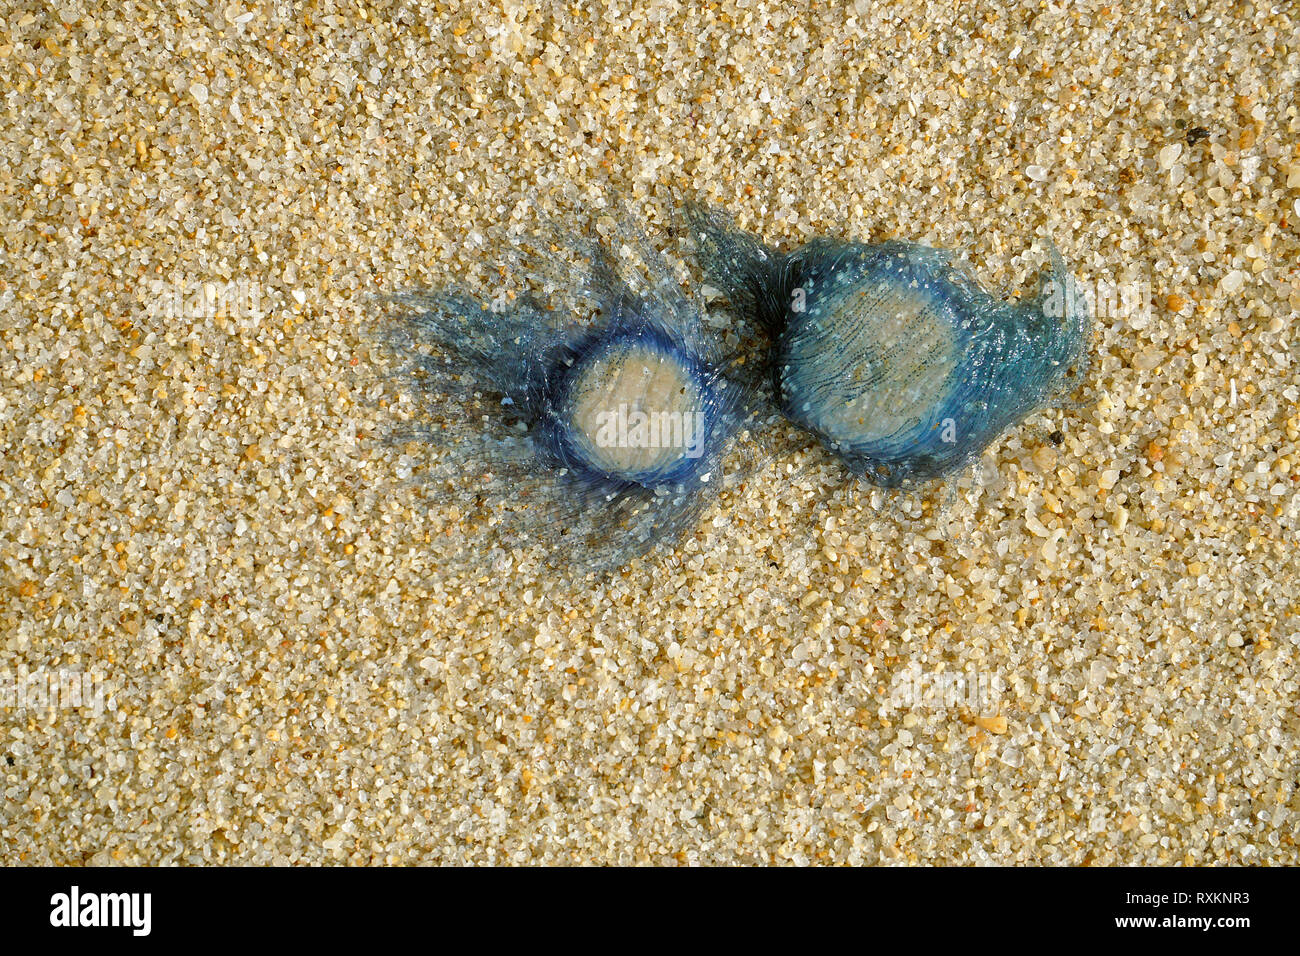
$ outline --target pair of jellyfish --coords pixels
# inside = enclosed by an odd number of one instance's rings
[[[453,408],[467,412],[460,427],[428,427],[415,436],[432,445],[454,445],[453,473],[472,461],[499,483],[492,494],[527,500],[509,530],[511,540],[536,542],[564,562],[595,570],[617,567],[657,547],[671,547],[692,527],[719,480],[724,454],[767,402],[818,439],[857,477],[885,487],[912,486],[952,474],[973,460],[1005,430],[1073,388],[1085,370],[1092,319],[1076,285],[1056,252],[1035,296],[1016,304],[997,300],[955,266],[947,251],[896,240],[872,244],[820,237],[788,253],[778,252],[715,211],[689,203],[683,213],[704,274],[742,319],[764,331],[770,342],[761,392],[704,332],[701,302],[687,298],[667,265],[625,216],[608,245],[593,237],[525,244],[533,262],[521,271],[529,288],[503,308],[459,290],[405,294],[400,342],[415,359],[411,381],[445,421]],[[560,292],[561,308],[548,308],[536,290]],[[638,268],[627,270],[623,250],[632,250]]]

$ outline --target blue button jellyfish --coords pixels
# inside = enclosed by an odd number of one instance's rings
[[[726,293],[733,307],[772,336],[771,371],[775,400],[786,417],[816,434],[853,473],[883,486],[911,485],[947,475],[974,459],[1005,429],[1073,389],[1085,374],[1091,329],[1087,305],[1056,251],[1036,297],[1018,304],[996,300],[954,266],[949,252],[901,241],[870,244],[819,238],[788,254],[777,253],[715,212],[690,204],[685,211],[706,277]]]
[[[615,249],[630,248],[637,258],[631,268],[597,240],[574,238],[555,243],[527,239],[506,254],[526,264],[520,277],[528,288],[507,305],[504,295],[491,305],[462,289],[408,293],[393,298],[408,308],[392,341],[408,359],[406,380],[428,414],[426,423],[403,436],[451,452],[438,478],[464,477],[465,471],[487,472],[488,484],[471,485],[470,493],[498,510],[498,531],[505,547],[539,543],[555,564],[602,572],[659,546],[672,546],[694,523],[711,489],[719,484],[722,455],[753,407],[701,331],[699,306],[685,297],[677,280],[630,222],[615,227]],[[541,297],[547,290],[560,298],[562,308],[545,308]]]

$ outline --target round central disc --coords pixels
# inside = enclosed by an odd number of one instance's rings
[[[959,351],[952,320],[945,313],[945,306],[923,287],[886,273],[862,277],[855,281],[831,281],[828,288],[816,291],[808,299],[807,310],[792,321],[785,346],[781,383],[788,412],[838,443],[857,447],[903,433],[923,423],[943,399],[946,383],[958,360]]]
[[[698,457],[704,436],[703,405],[699,387],[691,371],[673,356],[647,345],[633,344],[597,355],[576,373],[570,392],[570,402],[573,444],[596,469],[630,478],[663,470],[683,457]]]

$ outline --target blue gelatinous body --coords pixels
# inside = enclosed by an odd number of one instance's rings
[[[687,213],[707,276],[727,293],[735,307],[772,335],[772,381],[776,400],[785,416],[814,432],[854,473],[890,487],[941,477],[971,461],[1006,428],[1073,387],[1083,373],[1091,321],[1076,285],[1053,250],[1053,268],[1032,300],[1013,304],[994,299],[952,265],[949,252],[897,240],[874,245],[820,238],[787,255],[779,254],[710,213],[692,206]]]
[[[576,255],[568,260],[555,242],[529,241],[515,252],[534,260],[521,277],[529,286],[552,287],[563,307],[546,309],[531,293],[520,294],[509,307],[492,307],[461,290],[414,293],[395,297],[409,308],[394,342],[412,361],[408,381],[437,423],[418,429],[412,437],[454,452],[442,478],[472,469],[491,471],[491,484],[472,489],[480,500],[486,491],[529,504],[498,530],[506,546],[536,542],[589,570],[615,567],[661,544],[671,544],[693,524],[720,469],[721,457],[747,412],[740,393],[701,332],[699,307],[684,297],[677,282],[629,224],[621,223],[616,238],[636,248],[643,281],[638,288],[620,274],[626,268],[597,241],[574,238],[565,243]]]

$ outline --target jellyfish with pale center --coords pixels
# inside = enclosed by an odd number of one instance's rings
[[[406,382],[426,412],[422,423],[404,433],[406,438],[448,453],[435,473],[439,482],[451,481],[497,515],[491,519],[499,548],[539,547],[552,563],[595,572],[617,567],[658,547],[672,548],[693,525],[718,481],[724,453],[753,409],[701,327],[701,310],[633,225],[624,220],[615,224],[609,246],[597,239],[570,237],[562,241],[522,240],[515,254],[524,265],[519,277],[527,291],[491,305],[462,289],[414,292],[392,297],[406,308],[392,341],[408,360]],[[542,304],[542,291],[554,293],[558,308]]]
[[[815,434],[853,473],[883,486],[911,485],[946,476],[972,461],[1004,431],[1041,407],[1064,398],[1082,379],[1088,364],[1091,318],[1084,298],[1056,252],[1035,296],[1016,304],[997,300],[955,266],[950,252],[902,241],[869,244],[821,237],[789,253],[778,252],[713,211],[689,204],[685,212],[705,275],[727,295],[733,307],[771,336],[771,379],[774,399],[784,416]]]

